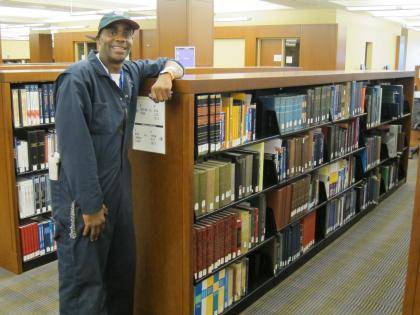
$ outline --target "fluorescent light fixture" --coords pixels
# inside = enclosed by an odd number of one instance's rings
[[[1,24],[0,27],[2,29],[14,29],[30,27],[36,27],[46,25],[42,23],[37,23],[39,24]]]
[[[369,11],[373,16],[380,17],[411,17],[420,16],[420,10],[392,10],[388,11],[386,10],[384,11]]]
[[[238,12],[259,11],[271,10],[288,9],[293,9],[287,6],[276,4],[269,2],[261,0],[214,0],[214,13]]]
[[[101,15],[97,14],[99,15],[95,15],[75,16],[69,16],[61,18],[57,18],[49,19],[45,20],[46,23],[57,23],[68,22],[87,21],[99,21],[102,17],[102,15]]]
[[[337,4],[343,6],[347,7],[376,6],[396,6],[403,7],[401,6],[419,5],[419,1],[417,0],[368,0],[370,1],[362,0],[330,0],[329,2]]]
[[[69,12],[54,10],[31,9],[27,8],[20,8],[12,7],[0,6],[0,13],[2,17],[18,17],[41,18],[48,18],[52,16],[57,16],[55,17],[63,16],[67,16]]]
[[[130,19],[135,20],[152,20],[158,18],[155,16],[136,16],[134,17],[130,17]]]
[[[398,6],[349,6],[351,7],[346,7],[347,10],[352,11],[369,11],[386,10],[394,10],[398,9]]]
[[[84,26],[79,25],[77,26],[56,26],[31,28],[31,30],[40,31],[45,30],[49,30],[53,31],[57,30],[74,29],[81,29],[89,27],[84,25]]]
[[[404,5],[400,6],[401,9],[406,10],[411,10],[420,9],[420,4],[416,5]]]
[[[243,21],[247,21],[251,20],[251,17],[222,17],[216,18],[215,16],[214,21],[217,22],[234,22]]]

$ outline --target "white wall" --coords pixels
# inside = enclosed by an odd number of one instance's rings
[[[214,67],[245,67],[245,39],[216,39],[213,46],[214,52]]]
[[[420,32],[409,29],[408,31],[407,42],[407,49],[406,66],[406,70],[415,70],[415,66],[420,64]]]
[[[390,65],[393,70],[395,65],[396,43],[396,39],[401,33],[401,26],[396,23],[373,17],[367,14],[358,13],[358,14],[341,10],[337,10],[337,23],[347,26],[346,59],[345,70],[354,70],[359,69],[360,64],[364,64],[365,54],[365,48],[366,42],[373,42],[372,55],[372,70],[382,69],[386,65]]]
[[[1,41],[2,51],[2,58],[5,59],[28,59],[30,58],[30,54],[29,41],[7,40],[3,40]]]

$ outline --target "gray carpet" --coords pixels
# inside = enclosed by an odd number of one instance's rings
[[[317,314],[321,315],[336,314],[382,314],[401,314],[407,264],[407,259],[410,234],[417,164],[417,160],[410,160],[407,184],[402,186],[375,209],[364,217],[343,235],[313,258],[298,270],[258,300],[241,314],[243,315],[306,314]]]

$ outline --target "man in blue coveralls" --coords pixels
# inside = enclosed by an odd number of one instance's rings
[[[152,88],[150,97],[156,102],[171,99],[172,79],[182,77],[184,69],[176,62],[163,57],[153,61],[126,61],[132,45],[134,32],[140,26],[125,15],[114,13],[104,15],[100,21],[97,38],[99,52],[90,52],[87,60],[73,64],[57,79],[55,92],[56,108],[56,126],[61,163],[57,180],[51,180],[52,199],[58,251],[60,314],[131,314],[133,310],[133,295],[135,271],[135,242],[132,218],[132,205],[130,167],[127,155],[131,141],[139,89],[147,77],[158,77]]]

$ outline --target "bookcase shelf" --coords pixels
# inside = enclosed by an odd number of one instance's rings
[[[281,181],[278,183],[264,188],[260,191],[234,201],[209,213],[196,217],[195,220],[196,221],[209,217],[215,214],[215,213],[219,213],[227,209],[256,197],[259,195],[263,194],[275,189],[280,188],[300,179],[305,176],[313,173],[319,169],[323,167],[331,164],[337,161],[358,153],[364,148],[362,147],[342,155],[342,156],[335,158],[328,162],[325,162],[313,168],[294,176]],[[275,137],[278,138],[278,136]]]
[[[16,176],[27,176],[41,174],[46,173],[50,170],[48,168],[45,168],[37,170],[22,172],[16,173]]]
[[[385,125],[392,124],[392,123],[400,121],[405,119],[409,117],[411,117],[411,113],[407,113],[401,116],[390,120],[384,121],[377,125],[365,128],[367,129],[365,130],[372,130]]]
[[[35,70],[28,66],[17,69],[4,70],[0,70],[0,126],[2,131],[0,134],[0,144],[4,153],[0,158],[0,168],[3,170],[0,173],[0,201],[5,211],[0,211],[0,229],[2,233],[0,240],[0,266],[16,273],[20,273],[57,259],[55,253],[48,254],[43,256],[37,257],[30,261],[23,262],[22,245],[21,235],[19,226],[33,223],[31,219],[39,216],[46,219],[52,212],[39,214],[21,219],[19,213],[18,201],[17,182],[27,177],[42,176],[48,172],[48,168],[18,173],[15,167],[14,155],[14,137],[22,137],[28,132],[39,130],[46,130],[54,127],[56,123],[39,124],[14,128],[13,101],[12,89],[16,88],[22,84],[40,84],[53,82],[64,69],[62,66],[55,69],[49,69],[47,64],[45,68],[39,67]]]
[[[31,126],[18,127],[14,127],[15,132],[16,131],[29,130],[36,129],[47,128],[51,128],[55,126],[55,123],[48,123],[48,124],[30,125]]]
[[[405,99],[409,102],[410,112],[413,102],[414,72],[398,71],[356,71],[352,72],[336,71],[289,71],[279,72],[186,75],[181,79],[175,81],[173,97],[165,106],[166,123],[165,128],[166,142],[164,155],[149,152],[130,150],[129,154],[132,167],[132,180],[134,208],[134,224],[136,228],[137,264],[135,313],[184,315],[193,314],[194,296],[192,230],[194,219],[192,204],[194,152],[194,109],[195,95],[201,94],[250,91],[291,87],[307,87],[356,81],[380,80],[404,86]],[[13,134],[11,98],[11,84],[29,82],[53,82],[63,69],[36,70],[16,70],[0,71],[0,92],[1,97],[0,124],[3,131],[0,135],[0,144],[5,150],[6,154],[0,156],[0,168],[6,172],[0,173],[0,200],[6,211],[0,212],[0,228],[3,236],[0,240],[0,266],[18,273],[55,258],[55,253],[41,257],[31,262],[22,262],[18,227],[19,223],[16,190],[16,174],[13,161]],[[295,270],[340,235],[372,208],[372,207],[358,213],[347,223],[333,232],[327,237],[317,242],[304,254],[278,273],[253,285],[246,295],[223,313],[236,314],[273,286]],[[259,194],[264,193],[292,182],[319,169],[321,165],[304,173],[262,190]],[[254,247],[248,256],[256,255],[273,241],[269,236],[264,242]],[[408,139],[410,135],[410,118],[408,114],[401,121]],[[140,94],[146,96],[155,80],[147,80]],[[403,167],[406,173],[408,154],[402,156]],[[271,138],[257,139],[255,143],[271,140]],[[361,148],[339,158],[360,152]],[[298,130],[295,135],[309,130]],[[396,190],[390,189],[385,196]],[[240,201],[253,198],[255,194]],[[332,163],[339,159],[335,159],[327,163]],[[338,121],[325,123],[329,125]]]
[[[23,271],[28,271],[30,270],[41,266],[56,260],[57,258],[57,254],[56,250],[41,256],[36,257],[30,260],[23,262]]]
[[[223,149],[205,154],[198,157],[197,160],[201,160],[207,157],[215,156],[221,153],[226,152],[232,151],[244,148],[252,145],[270,141],[276,139],[281,138],[285,138],[295,136],[300,134],[305,133],[314,129],[332,125],[349,121],[353,120],[357,118],[366,116],[368,113],[363,113],[355,115],[350,117],[338,120],[334,120],[326,122],[319,124],[312,125],[298,130],[282,134],[274,135],[265,137],[251,141],[232,147]]]

